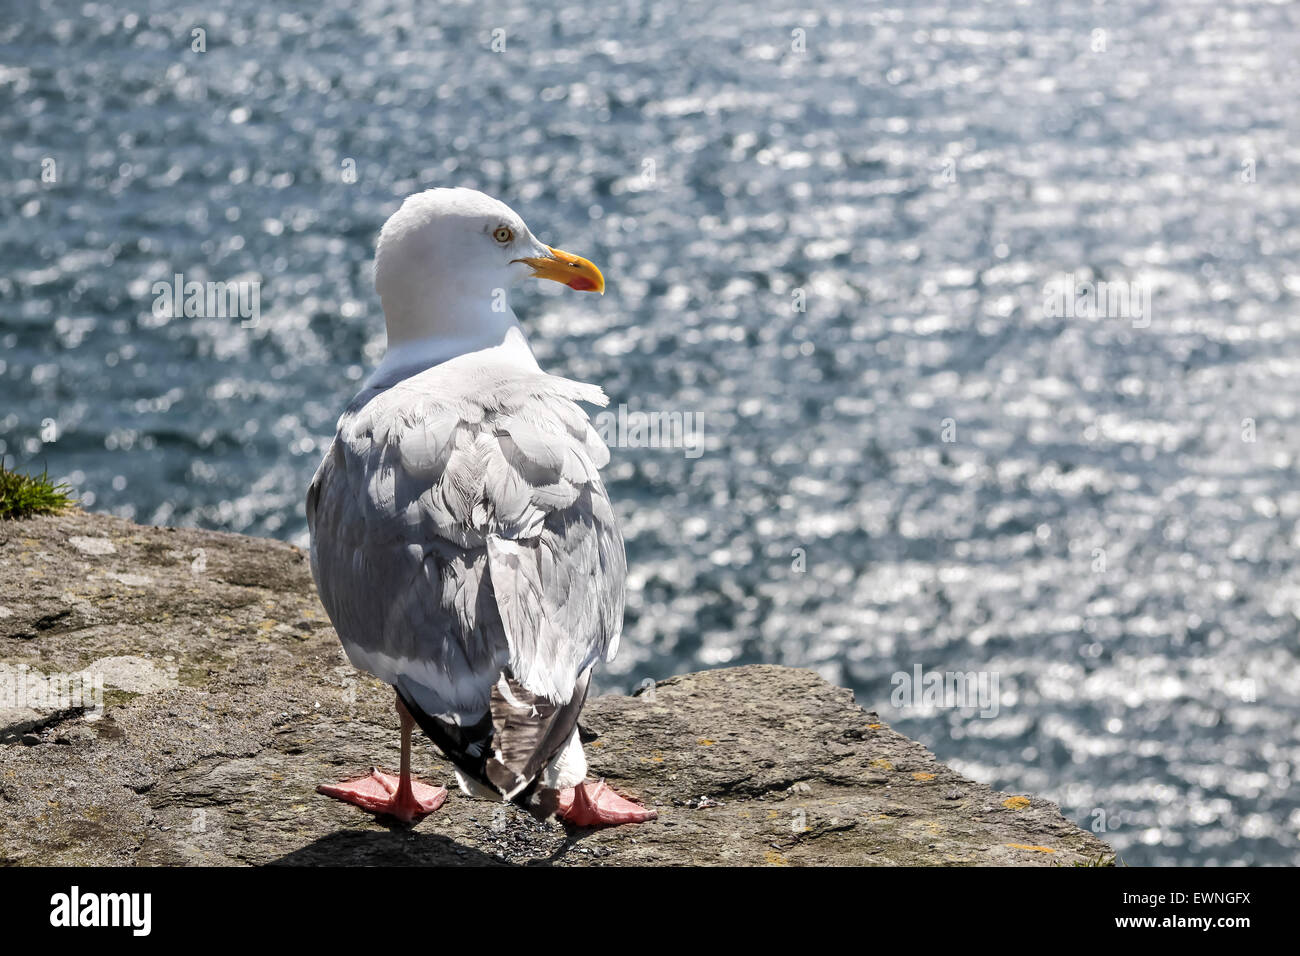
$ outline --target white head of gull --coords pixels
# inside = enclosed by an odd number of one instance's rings
[[[440,808],[448,792],[410,776],[410,738],[417,724],[453,764],[462,789],[471,796],[514,801],[539,816],[556,814],[575,827],[644,822],[656,814],[589,779],[576,724],[596,662],[613,658],[621,630],[626,566],[622,539],[599,472],[609,455],[579,403],[606,404],[600,388],[547,374],[539,368],[508,300],[508,288],[529,276],[554,280],[581,291],[604,292],[604,277],[590,261],[539,242],[516,212],[491,197],[469,189],[434,189],[409,197],[381,229],[374,270],[389,337],[386,356],[339,419],[337,434],[307,492],[307,515],[316,588],[352,664],[394,686],[402,741],[399,774],[379,771],[318,790],[372,812],[411,822]]]
[[[381,378],[413,368],[426,367],[463,354],[493,351],[498,358],[536,370],[537,366],[507,298],[508,289],[527,277],[549,278],[583,291],[604,292],[604,279],[590,261],[540,243],[513,209],[482,193],[464,188],[431,190],[409,197],[383,227],[378,244],[375,268],[376,287],[383,305],[388,337],[388,351],[376,375]]]

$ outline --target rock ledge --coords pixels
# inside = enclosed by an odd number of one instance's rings
[[[637,696],[593,698],[582,717],[593,772],[660,811],[657,822],[573,835],[514,810],[452,794],[444,808],[411,830],[397,829],[313,792],[317,784],[396,764],[398,743],[389,690],[350,668],[315,596],[304,553],[284,543],[211,532],[141,526],[106,516],[77,512],[0,525],[0,865],[404,864],[1071,865],[1114,857],[1106,843],[1063,819],[1055,805],[1032,797],[999,793],[962,777],[811,672],[772,666],[740,667],[676,676]],[[450,767],[421,739],[414,765],[425,780],[452,783]]]

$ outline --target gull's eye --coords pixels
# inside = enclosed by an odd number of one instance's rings
[[[504,244],[512,241],[514,237],[514,231],[506,226],[499,226],[493,233],[493,237],[499,242]]]

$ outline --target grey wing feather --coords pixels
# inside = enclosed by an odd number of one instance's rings
[[[460,724],[487,713],[498,678],[505,672],[526,691],[559,706],[568,701],[595,660],[613,658],[621,629],[626,566],[622,540],[598,470],[609,454],[576,401],[606,404],[599,388],[543,374],[452,361],[388,387],[361,392],[340,420],[338,433],[308,491],[307,515],[312,537],[312,566],[321,598],[353,663],[401,689],[424,710]]]

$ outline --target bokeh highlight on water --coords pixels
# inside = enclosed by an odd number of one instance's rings
[[[89,507],[146,522],[203,526],[304,542],[303,493],[342,407],[383,350],[382,321],[370,274],[376,231],[404,195],[435,184],[476,186],[509,202],[543,239],[596,260],[610,283],[604,299],[529,285],[512,297],[545,368],[603,386],[617,406],[704,414],[707,450],[695,461],[672,449],[616,448],[608,478],[626,533],[631,569],[624,650],[601,680],[607,690],[693,668],[766,661],[814,668],[962,771],[1001,788],[1046,795],[1083,826],[1098,824],[1128,863],[1295,863],[1300,804],[1291,785],[1300,757],[1297,384],[1300,379],[1297,7],[1281,4],[928,3],[710,4],[622,2],[595,10],[561,5],[257,0],[205,5],[149,0],[136,4],[25,3],[0,20],[0,435],[8,461],[68,479]],[[151,285],[178,273],[197,280],[261,280],[261,321],[153,316]],[[1051,317],[1043,287],[1065,274],[1147,284],[1152,321]],[[890,704],[893,674],[982,671],[999,677],[998,716]],[[206,53],[191,50],[195,27],[206,30]]]

